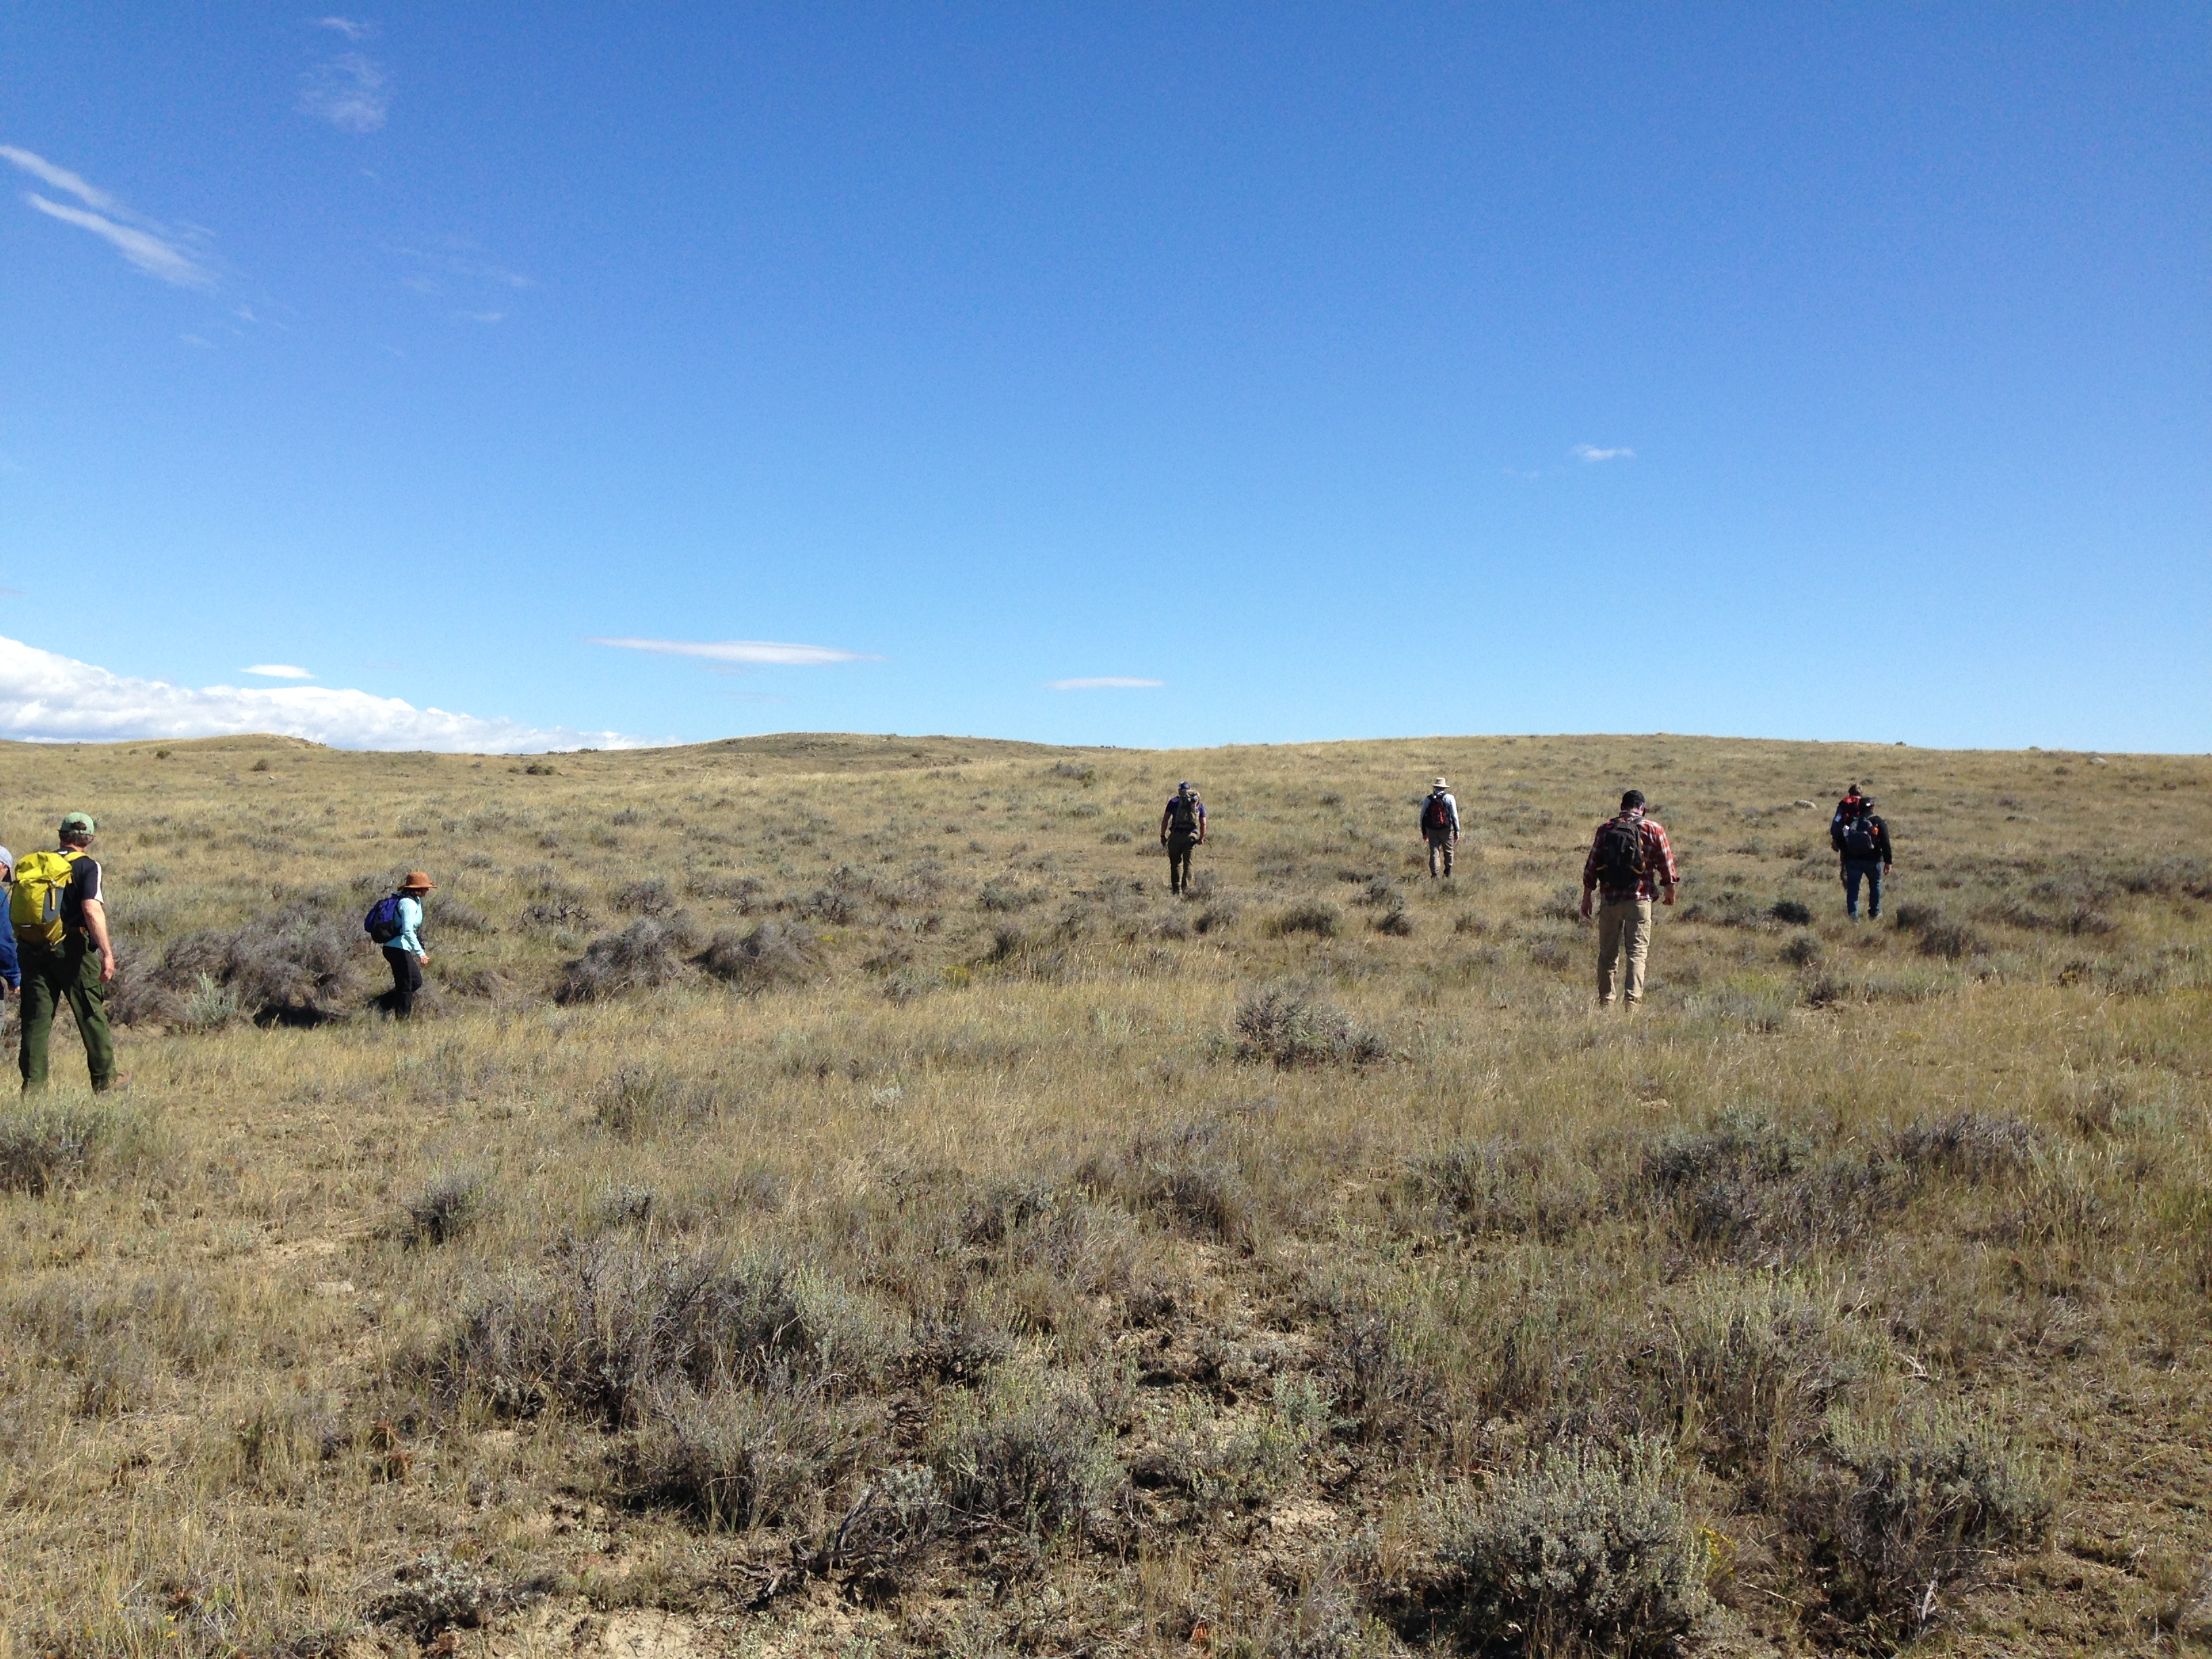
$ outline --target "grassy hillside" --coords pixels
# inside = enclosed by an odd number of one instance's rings
[[[7,750],[19,853],[71,807],[95,813],[123,954],[121,1090],[97,1103],[66,1086],[0,1124],[0,1653],[1382,1654],[1418,1651],[2162,1653],[2211,1626],[2212,763],[2198,758],[1983,754],[1673,738],[1449,739],[1158,753],[818,734],[540,760],[337,753],[283,739]],[[1647,1009],[1600,1017],[1576,886],[1589,830],[1630,783],[1649,792],[1685,866],[1682,903],[1660,915]],[[378,1020],[360,912],[408,867],[432,872],[430,992],[411,1026]],[[1825,836],[1829,804],[1866,779],[1899,843],[1889,920],[1848,926]],[[1195,896],[1171,901],[1154,826],[1177,778],[1194,780],[1213,813]],[[1454,883],[1421,873],[1414,804],[1436,771],[1451,775],[1470,830]]]

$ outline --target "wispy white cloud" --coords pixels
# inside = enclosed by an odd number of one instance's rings
[[[1131,677],[1106,676],[1066,678],[1047,682],[1048,688],[1060,691],[1101,690],[1145,690],[1163,688],[1166,683],[1160,679]]]
[[[360,52],[344,52],[307,70],[301,77],[298,106],[301,112],[324,120],[346,132],[366,133],[380,130],[386,124],[391,101],[382,66]]]
[[[392,251],[422,268],[417,275],[409,279],[407,285],[422,293],[434,294],[442,290],[440,283],[428,272],[457,276],[500,288],[524,289],[537,286],[534,278],[481,258],[465,245],[459,249],[429,250],[407,246],[395,246]]]
[[[73,172],[15,146],[0,146],[0,158],[53,188],[76,198],[82,208],[57,202],[35,191],[24,191],[24,200],[35,210],[52,218],[92,233],[114,246],[131,264],[156,278],[179,286],[204,289],[216,287],[216,273],[195,244],[205,233],[174,231],[131,210]]]
[[[586,641],[594,645],[656,653],[704,659],[718,662],[763,665],[817,665],[858,661],[883,659],[872,654],[816,645],[753,641],[690,641],[624,637],[595,637]]]
[[[213,274],[176,244],[152,232],[116,222],[94,211],[70,207],[30,191],[24,198],[34,209],[54,218],[87,230],[109,242],[134,266],[163,281],[179,286],[206,289],[216,286]]]
[[[1636,453],[1632,448],[1624,447],[1602,448],[1586,443],[1576,445],[1571,452],[1578,459],[1587,463],[1592,463],[1626,459],[1635,459]]]
[[[343,34],[349,40],[356,41],[371,37],[376,33],[374,24],[338,15],[329,15],[315,20],[315,26]]]
[[[88,208],[112,213],[119,210],[120,205],[114,198],[89,184],[81,175],[51,162],[38,155],[13,146],[0,145],[0,157],[41,180],[49,186],[75,196]]]
[[[262,677],[292,679],[308,679],[315,678],[313,672],[298,665],[279,664],[265,664],[250,666],[242,672]]]
[[[400,699],[325,687],[240,688],[218,685],[198,690],[128,677],[0,636],[0,736],[27,740],[85,741],[194,738],[264,732],[294,736],[343,748],[415,750],[483,753],[649,746],[650,740],[617,732],[535,727],[504,719],[489,719],[414,706]]]

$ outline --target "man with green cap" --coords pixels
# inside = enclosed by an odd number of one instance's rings
[[[65,1000],[72,1012],[87,1054],[91,1087],[97,1092],[111,1087],[114,1078],[114,1050],[105,1008],[106,988],[117,969],[106,917],[100,866],[87,851],[97,827],[90,815],[72,811],[60,823],[58,852],[30,854],[17,864],[10,910],[22,974],[20,1066],[26,1091],[44,1088],[48,1079],[48,1049],[54,1015]]]

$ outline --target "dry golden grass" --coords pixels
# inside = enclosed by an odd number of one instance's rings
[[[1951,753],[1663,737],[1383,742],[1153,755],[938,739],[804,738],[526,761],[338,754],[282,740],[10,750],[19,852],[70,807],[94,812],[126,964],[121,1090],[98,1103],[66,1088],[0,1121],[0,1653],[613,1652],[1349,1654],[1442,1650],[2166,1652],[2210,1620],[2207,1348],[2212,1301],[2212,764],[2193,758]],[[1601,1018],[1574,894],[1589,831],[1628,783],[1649,792],[1686,867],[1682,904],[1660,916],[1646,1010]],[[374,956],[315,963],[399,870],[431,870],[431,990],[411,1026],[374,1018]],[[1512,1539],[1640,1534],[1677,1575],[1640,1613],[1611,1618],[1599,1589],[1516,1601]],[[1849,780],[1868,778],[1899,845],[1890,922],[1846,925],[1824,830]],[[1170,901],[1154,826],[1177,776],[1196,780],[1213,815],[1195,899]],[[1469,820],[1459,878],[1430,884],[1412,828],[1419,794],[1443,770]],[[634,990],[587,946],[628,929]]]

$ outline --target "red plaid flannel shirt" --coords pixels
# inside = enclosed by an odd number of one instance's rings
[[[1660,884],[1678,884],[1680,877],[1663,826],[1638,811],[1617,816],[1637,820],[1644,837],[1646,872],[1632,896],[1642,899],[1656,899]],[[1600,825],[1585,862],[1582,884],[1585,894],[1599,884],[1598,837],[1614,819]],[[1608,902],[1632,896],[1626,890],[1602,890],[1602,897]]]

